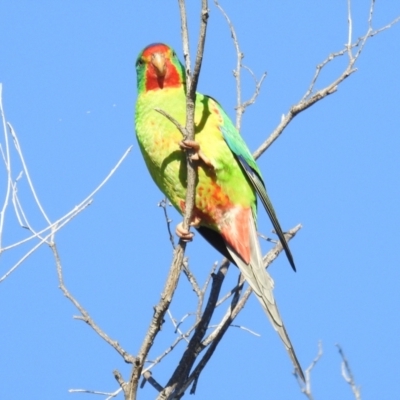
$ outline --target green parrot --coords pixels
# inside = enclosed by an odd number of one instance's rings
[[[295,270],[293,258],[267,193],[259,168],[241,136],[218,102],[210,97],[197,93],[195,111],[195,141],[183,140],[182,134],[172,122],[155,110],[160,108],[184,126],[186,119],[185,70],[172,48],[162,43],[148,45],[139,55],[136,62],[138,95],[135,114],[135,126],[138,142],[147,167],[153,179],[159,188],[182,215],[185,211],[186,187],[187,174],[185,149],[192,148],[198,161],[195,200],[191,223],[204,238],[222,254],[238,267],[253,290],[274,327],[284,344],[299,375],[304,379],[303,373],[273,297],[273,280],[265,269],[256,228],[257,194],[263,204],[278,236],[291,266]],[[177,235],[189,241],[193,235],[179,224],[177,228]]]

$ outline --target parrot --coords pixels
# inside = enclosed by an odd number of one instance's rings
[[[211,97],[196,92],[195,109],[195,141],[185,140],[176,125],[164,115],[156,110],[161,110],[184,127],[186,119],[186,78],[185,69],[174,50],[168,45],[161,43],[147,45],[140,53],[136,61],[137,83],[137,98],[135,110],[135,131],[140,150],[152,179],[181,215],[185,213],[187,173],[186,149],[192,149],[194,153],[193,158],[197,160],[197,177],[195,193],[195,203],[190,223],[211,245],[231,262],[237,266],[252,289],[287,350],[297,373],[304,380],[303,372],[278,310],[273,294],[274,282],[264,266],[256,227],[257,209],[257,195],[263,204],[292,268],[296,271],[294,260],[267,192],[260,170],[242,137],[219,103]],[[176,229],[177,235],[188,242],[194,235],[179,224]]]

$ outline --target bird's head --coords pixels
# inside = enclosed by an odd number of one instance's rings
[[[138,92],[146,92],[152,90],[158,90],[171,87],[178,87],[184,85],[185,81],[185,74],[183,65],[180,62],[174,50],[170,47],[161,43],[148,45],[139,55],[136,62]]]

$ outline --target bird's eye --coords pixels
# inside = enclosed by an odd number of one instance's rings
[[[176,54],[174,50],[172,53],[173,58],[174,57],[176,57]]]
[[[143,66],[144,64],[144,60],[140,58],[140,59],[137,60],[136,66]]]

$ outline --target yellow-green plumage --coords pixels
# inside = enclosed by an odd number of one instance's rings
[[[181,134],[174,124],[154,109],[159,108],[175,118],[180,123],[184,126],[186,117],[186,104],[184,91],[178,88],[166,88],[158,91],[150,91],[139,95],[136,106],[136,130],[139,144],[148,168],[155,182],[176,208],[181,212],[181,203],[186,197],[186,156],[179,146],[179,142],[183,139]],[[229,204],[238,204],[247,208],[255,208],[256,200],[255,190],[250,186],[248,180],[225,141],[219,128],[223,121],[223,117],[218,110],[219,106],[213,99],[198,94],[196,100],[195,120],[196,130],[195,138],[203,152],[212,161],[213,169],[203,164],[198,169],[198,182],[197,187],[204,188],[196,196],[196,208],[205,213],[212,212],[207,201],[207,190],[211,191],[213,187],[219,186],[221,189],[220,202],[217,195],[213,198],[216,202],[213,207],[223,207]]]

